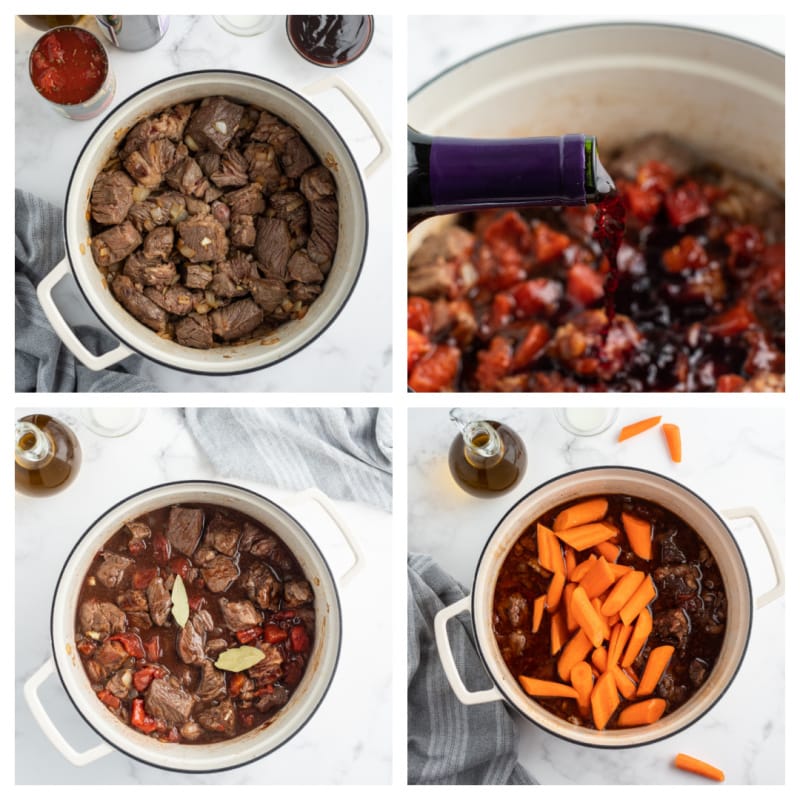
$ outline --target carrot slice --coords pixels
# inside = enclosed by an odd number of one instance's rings
[[[566,576],[563,571],[556,571],[553,575],[547,592],[546,607],[551,612],[557,609],[562,595],[566,580]]]
[[[607,670],[608,658],[606,649],[603,647],[598,647],[592,652],[591,661],[594,666],[598,669],[600,673],[605,673]]]
[[[604,557],[608,563],[615,563],[621,552],[621,548],[618,546],[613,544],[609,541],[605,541],[595,546],[594,550],[600,555]]]
[[[610,587],[615,582],[615,578],[605,558],[601,556],[594,564],[578,584],[585,590],[587,595],[590,599],[598,597]]]
[[[573,667],[579,662],[583,661],[592,649],[592,643],[581,628],[576,633],[563,649],[557,664],[557,669],[559,677],[564,681],[568,681]]]
[[[620,612],[625,605],[631,598],[644,580],[646,575],[642,572],[633,570],[620,577],[609,594],[601,609],[603,614],[610,615]]]
[[[595,727],[599,730],[603,730],[618,706],[620,701],[615,679],[611,672],[607,672],[602,675],[593,688],[590,700]]]
[[[577,699],[577,692],[572,686],[555,681],[544,680],[521,675],[518,679],[524,690],[529,694],[533,696],[558,697]]]
[[[578,585],[572,595],[571,605],[573,614],[580,627],[585,633],[595,647],[601,646],[605,638],[604,628],[606,624],[595,609],[582,586]]]
[[[637,696],[645,696],[652,693],[655,689],[674,652],[674,647],[670,645],[663,645],[653,649],[650,653],[637,690]]]
[[[565,571],[563,557],[560,543],[553,532],[544,525],[537,524],[537,537],[538,559],[540,564],[546,569],[554,573]]]
[[[570,575],[577,565],[577,561],[576,554],[573,548],[567,546],[564,550],[565,568],[567,575]]]
[[[555,655],[562,649],[568,638],[568,632],[566,626],[566,622],[563,613],[559,610],[551,615],[551,655]]]
[[[569,574],[569,579],[575,583],[579,583],[596,561],[598,557],[593,554],[590,554],[589,558],[579,563]]]
[[[579,551],[585,550],[607,540],[612,539],[617,533],[617,529],[611,526],[595,522],[560,531],[556,531],[555,534],[561,541]]]
[[[652,615],[649,609],[645,608],[639,614],[631,634],[628,645],[623,657],[620,662],[621,666],[626,668],[631,666],[638,656],[652,630]]]
[[[622,519],[625,531],[631,548],[636,555],[645,560],[650,560],[652,557],[652,539],[653,527],[651,522],[643,520],[625,512],[622,512]]]
[[[631,624],[638,615],[651,601],[656,595],[656,591],[651,577],[647,576],[642,582],[631,597],[619,612],[620,617],[625,624]]]
[[[619,692],[625,699],[630,700],[636,696],[637,688],[633,681],[622,670],[618,665],[614,664],[609,667],[609,672],[613,675],[615,683]]]
[[[534,599],[533,610],[533,617],[532,632],[537,633],[540,627],[546,602],[546,595],[541,595]]]
[[[601,609],[602,603],[600,598],[592,598],[590,601],[592,606],[597,613],[601,621],[603,629],[603,636],[604,640],[610,638],[610,632],[611,632],[609,623],[606,617],[602,614]]]
[[[655,416],[624,426],[620,432],[618,440],[620,442],[624,441],[654,427],[659,424],[661,420],[661,416]]]
[[[593,672],[589,664],[582,660],[574,665],[570,673],[570,681],[577,693],[578,709],[582,716],[588,717],[591,708],[590,704],[590,700],[594,682]]]
[[[630,727],[651,724],[659,719],[664,713],[666,706],[666,701],[661,698],[652,698],[630,705],[621,711],[617,719],[617,724],[622,727]]]
[[[570,582],[564,587],[563,598],[563,607],[566,613],[566,623],[568,631],[572,633],[579,627],[571,608],[572,595],[575,589],[577,584]]]
[[[584,501],[563,510],[557,515],[553,525],[553,531],[559,531],[602,520],[607,513],[608,503],[605,498],[597,498]]]
[[[666,423],[661,426],[666,439],[672,461],[679,463],[682,459],[682,447],[680,429],[677,425]]]
[[[612,563],[610,566],[617,579],[632,571],[633,571],[633,567],[628,565]]]
[[[609,642],[608,651],[609,663],[613,665],[618,664],[628,640],[632,630],[632,626],[619,622],[613,626]]]
[[[682,753],[676,755],[674,763],[676,767],[710,779],[721,782],[725,780],[724,772],[708,763]]]

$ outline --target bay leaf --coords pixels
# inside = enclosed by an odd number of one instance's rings
[[[172,614],[177,623],[183,628],[189,618],[189,606],[187,593],[182,579],[180,575],[176,575],[173,586],[171,595],[172,603]]]
[[[229,649],[224,651],[219,655],[215,665],[218,669],[234,672],[240,672],[253,666],[261,661],[265,658],[265,653],[259,649],[251,646],[241,646],[241,647]]]

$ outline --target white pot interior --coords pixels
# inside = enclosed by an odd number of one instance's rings
[[[79,158],[68,191],[66,221],[67,249],[76,279],[93,310],[118,338],[144,355],[165,365],[190,371],[215,374],[245,371],[265,367],[290,355],[313,340],[329,325],[348,298],[358,277],[366,248],[367,226],[366,200],[358,169],[347,147],[336,130],[313,105],[285,87],[254,75],[222,72],[204,72],[176,76],[139,92],[113,111],[93,134]],[[339,238],[333,264],[324,284],[323,292],[310,306],[305,318],[287,323],[262,340],[244,345],[227,345],[205,350],[190,348],[162,338],[132,317],[114,298],[93,260],[90,249],[89,200],[94,180],[120,141],[138,121],[175,103],[192,101],[215,95],[222,95],[269,110],[296,128],[335,177],[339,207]]]
[[[728,529],[711,507],[684,487],[657,474],[616,467],[603,467],[565,475],[535,490],[516,505],[501,522],[487,545],[477,569],[473,594],[473,617],[479,649],[494,681],[509,701],[527,718],[559,736],[583,744],[607,747],[625,747],[653,742],[676,733],[701,716],[712,706],[736,674],[749,638],[752,608],[749,580],[741,555]],[[561,504],[584,497],[604,494],[627,494],[657,503],[679,516],[700,535],[717,561],[726,588],[728,611],[726,630],[718,660],[709,677],[695,695],[681,707],[652,725],[638,728],[598,731],[573,725],[546,710],[525,693],[504,662],[492,630],[492,610],[497,574],[510,549],[525,529],[543,513]]]
[[[341,634],[340,610],[334,582],[323,557],[303,528],[281,508],[264,498],[234,486],[202,482],[186,482],[146,490],[128,499],[109,511],[88,530],[68,559],[57,586],[52,615],[52,640],[58,671],[67,692],[83,716],[101,736],[123,752],[148,763],[172,769],[194,772],[220,770],[244,764],[276,749],[298,731],[319,705],[333,677],[337,661]],[[221,505],[248,515],[271,529],[284,541],[297,559],[315,592],[316,631],[313,647],[304,676],[287,705],[279,711],[269,724],[228,741],[205,745],[163,743],[143,735],[121,722],[102,705],[93,692],[75,646],[75,619],[81,582],[97,551],[125,522],[146,512],[171,504],[192,502]]]

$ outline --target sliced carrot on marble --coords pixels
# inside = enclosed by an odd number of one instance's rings
[[[632,423],[623,427],[619,435],[618,439],[619,443],[632,437],[642,433],[658,425],[661,421],[661,416],[655,416]]]
[[[675,766],[681,769],[715,781],[722,782],[726,779],[723,771],[706,762],[700,760],[682,753],[678,753],[675,758]]]
[[[682,446],[680,428],[674,424],[665,423],[661,426],[666,439],[672,461],[678,463],[682,461]]]

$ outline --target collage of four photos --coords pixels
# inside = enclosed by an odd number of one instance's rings
[[[786,518],[785,257],[786,15],[412,16],[395,12],[365,16],[50,15],[13,17],[15,52],[15,751],[15,785],[373,785],[394,792],[427,785],[781,785],[786,782],[785,611]]]

